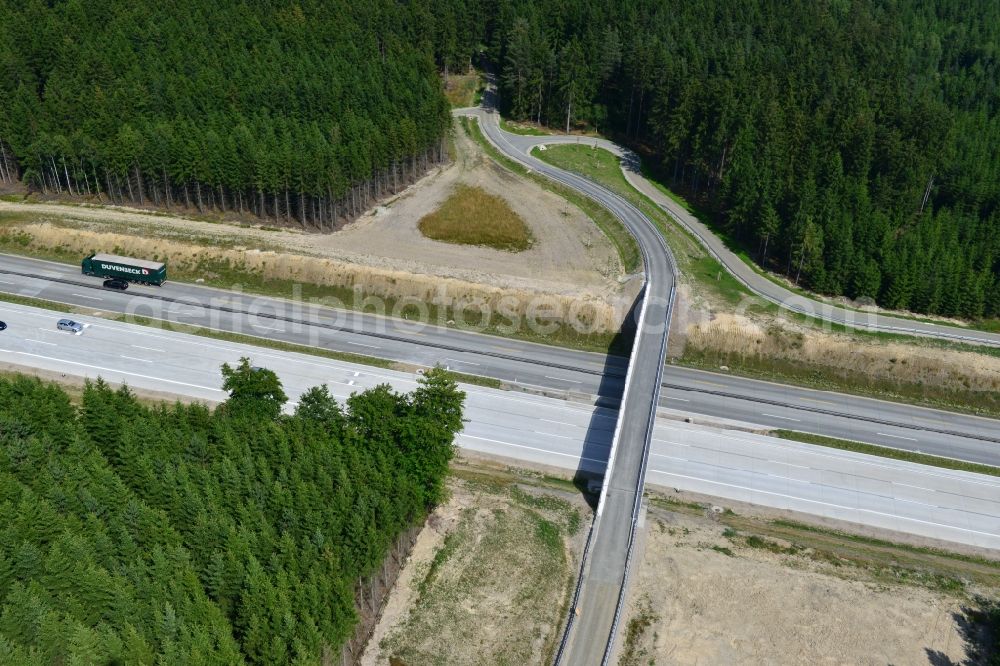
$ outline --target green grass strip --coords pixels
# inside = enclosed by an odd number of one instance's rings
[[[998,467],[887,447],[789,430],[779,429],[769,433],[784,440],[791,440],[843,450],[942,468],[1000,477],[1000,467]]]

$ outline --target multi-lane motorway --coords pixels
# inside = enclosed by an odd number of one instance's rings
[[[487,336],[444,326],[422,326],[400,319],[309,305],[168,281],[162,288],[134,286],[124,293],[101,289],[101,280],[81,275],[79,267],[0,254],[0,292],[35,297],[108,313],[132,312],[144,316],[346,352],[369,355],[421,366],[443,365],[458,371],[498,378],[515,388],[544,391],[555,396],[583,399],[587,396],[603,396],[612,405],[622,389],[627,359]],[[726,418],[769,428],[785,428],[1000,465],[1000,424],[995,420],[830,392],[812,390],[669,365],[665,368],[660,406],[700,417]]]
[[[647,481],[666,490],[678,489],[806,513],[985,548],[1000,548],[1000,479],[915,465],[780,440],[747,432],[704,426],[661,417],[656,420]],[[80,377],[102,377],[111,382],[213,402],[225,400],[219,366],[249,355],[254,363],[277,371],[293,403],[309,387],[325,383],[338,399],[384,382],[401,391],[413,390],[417,374],[392,371],[121,323],[88,316],[74,317],[88,326],[79,336],[55,330],[56,312],[0,302],[0,318],[9,324],[0,335],[0,361]],[[599,471],[605,466],[617,415],[617,410],[507,391],[463,385],[467,393],[466,426],[456,441],[463,450],[508,458],[530,464]]]

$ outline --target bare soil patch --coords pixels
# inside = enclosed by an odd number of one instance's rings
[[[676,511],[653,506],[648,515],[644,549],[631,584],[632,595],[620,651],[620,664],[886,664],[977,663],[984,635],[975,622],[976,609],[981,605],[980,593],[996,597],[1000,589],[959,582],[977,566],[993,572],[989,580],[996,585],[1000,571],[956,558],[952,563],[903,547],[878,550],[823,534],[810,540],[808,530],[784,529],[782,538],[768,532],[770,523],[737,517],[719,519],[686,505]],[[754,532],[760,526],[766,537]]]
[[[582,544],[582,520],[587,507],[575,493],[541,485],[529,477],[460,469],[450,485],[452,498],[435,512],[424,529],[390,597],[380,623],[360,663],[368,665],[392,663],[401,666],[432,664],[550,664],[560,635]]]

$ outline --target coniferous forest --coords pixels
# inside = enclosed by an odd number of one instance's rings
[[[223,371],[232,397],[213,412],[199,405],[145,406],[126,390],[112,390],[100,382],[87,387],[78,408],[59,387],[26,378],[0,381],[0,664],[307,664],[340,662],[340,645],[351,635],[356,618],[355,599],[360,579],[377,571],[403,531],[423,520],[429,508],[442,499],[454,434],[460,429],[464,395],[441,373],[431,370],[414,392],[402,396],[383,386],[353,396],[341,407],[322,386],[303,394],[293,415],[281,415],[286,396],[273,373],[252,369],[246,361]]]
[[[441,157],[441,139],[450,119],[423,24],[428,20],[418,8],[390,1],[310,0],[274,3],[102,0],[59,2],[0,0],[0,181],[19,176],[36,190],[100,197],[115,202],[242,212],[326,230],[366,209],[373,198],[402,187]]]
[[[691,2],[579,0],[510,0],[494,3],[481,37],[499,73],[502,108],[515,119],[528,119],[564,130],[584,123],[648,154],[660,180],[696,200],[753,259],[821,293],[871,298],[888,307],[969,318],[1000,317],[1000,3],[975,0],[919,0],[911,3],[876,0],[698,0]]]
[[[817,292],[873,299],[888,307],[976,319],[1000,314],[1000,4],[975,0],[775,0],[667,2],[660,0],[543,0],[285,1],[263,5],[192,0],[168,3],[77,0],[56,3],[0,1],[0,180],[21,179],[35,189],[101,195],[103,199],[236,210],[325,230],[362,210],[371,197],[399,187],[438,155],[448,120],[438,72],[466,69],[477,56],[497,74],[505,113],[558,128],[590,126],[644,152],[660,180],[695,200],[716,225],[756,261]]]

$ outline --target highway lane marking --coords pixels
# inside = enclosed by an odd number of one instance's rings
[[[774,418],[791,421],[796,422],[802,421],[799,419],[788,417],[770,414],[766,413],[762,413],[761,415],[767,417]]]
[[[893,485],[897,485],[929,492],[938,492],[937,490],[930,488],[926,488],[912,485],[896,481],[892,481]]]
[[[686,443],[674,442],[652,438],[652,441],[656,442],[665,443],[663,444],[673,445],[685,447],[691,447],[691,445]]]
[[[283,327],[268,326],[260,324],[251,324],[251,328],[252,327],[256,329],[273,330],[283,330]]]
[[[112,372],[152,380],[163,383],[167,383],[210,391],[225,394],[226,392],[220,389],[158,377],[150,376],[118,369],[105,367],[40,355],[22,351],[0,350],[9,353],[13,353],[31,357],[54,361],[67,364],[79,366],[99,371]]]
[[[134,348],[150,351],[162,353],[166,353],[166,351],[161,349],[153,348],[146,347],[137,345],[130,345]]]
[[[879,435],[892,438],[915,442],[919,441],[917,439],[908,437],[879,432],[875,434]]]
[[[15,283],[10,281],[4,280],[0,280],[0,283],[7,284],[15,284]]]
[[[690,402],[690,400],[688,399],[678,398],[669,396],[665,396],[666,399],[669,400],[684,402]]]
[[[25,341],[41,344],[53,346],[58,346],[57,343],[48,342],[34,339],[26,338],[25,337]]]
[[[767,460],[768,463],[781,464],[788,466],[793,467],[804,469],[813,469],[812,467],[790,463],[785,461],[773,460]]]
[[[894,519],[900,519],[932,526],[956,530],[996,538],[996,533],[987,532],[929,521],[857,507],[846,506],[834,503],[816,500],[744,486],[665,471],[650,469],[651,473],[687,479],[704,483],[712,484],[778,497],[850,511],[854,511],[882,516]],[[950,510],[968,513],[963,510],[955,508]]]
[[[652,456],[662,458],[670,459],[680,461],[687,462],[690,460],[683,458],[662,454],[651,454]]]
[[[537,431],[537,430],[533,433],[552,437],[556,437],[566,439],[576,439],[573,437],[567,436],[550,433],[542,431]]]
[[[121,358],[148,363],[152,363],[154,361],[147,359],[145,359],[134,357],[123,355],[121,355]]]
[[[893,497],[892,499],[895,501],[904,502],[935,508],[943,508],[948,509],[945,507],[940,507],[940,506],[914,500],[911,500],[903,498]]]
[[[551,423],[568,426],[573,427],[587,427],[585,426],[579,426],[581,425],[566,422],[549,419],[538,419],[541,421]]]
[[[472,362],[449,358],[444,358],[443,360],[452,362],[453,363],[464,364],[478,366],[481,364]]]
[[[812,482],[807,481],[790,477],[769,473],[765,474],[770,477],[781,479],[794,482],[803,483],[808,485],[812,485]]]
[[[548,454],[571,458],[601,464],[606,464],[608,460],[600,460],[586,457],[575,454],[570,454],[524,445],[471,435],[461,434],[458,438],[465,439],[472,439],[494,443],[512,447],[536,451]]]
[[[374,349],[378,349],[379,347],[378,346],[362,343],[355,342],[351,341],[344,341],[348,344]]]
[[[103,299],[102,298],[93,296],[75,293],[72,293],[73,296],[75,296],[92,300],[102,301]]]
[[[580,384],[582,381],[559,377],[547,376],[543,376],[546,378],[555,380],[560,381],[564,381],[572,383]]]

